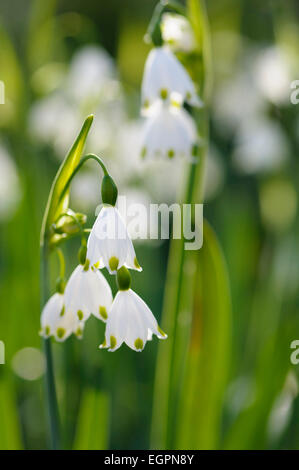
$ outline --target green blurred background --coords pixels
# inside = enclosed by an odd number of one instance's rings
[[[44,359],[39,335],[39,230],[50,186],[58,167],[88,114],[95,113],[95,120],[87,145],[88,149],[103,156],[122,193],[135,202],[175,202],[180,188],[184,164],[162,163],[144,169],[138,154],[142,121],[139,116],[140,88],[144,64],[149,48],[142,40],[156,2],[149,0],[112,0],[108,2],[92,0],[38,0],[34,1],[4,0],[0,8],[0,78],[5,84],[5,104],[0,106],[0,290],[1,294],[0,337],[6,347],[6,365],[0,365],[0,449],[38,449],[47,447],[47,424],[44,397]],[[298,367],[290,363],[290,342],[299,337],[299,251],[298,228],[299,122],[298,107],[290,103],[291,82],[299,78],[299,4],[294,0],[259,1],[207,0],[207,7],[211,30],[214,81],[211,108],[211,142],[207,165],[205,214],[219,237],[227,261],[232,295],[232,318],[228,375],[221,403],[221,417],[213,446],[219,448],[299,448],[299,428]],[[158,341],[149,343],[141,355],[123,347],[113,355],[96,349],[103,339],[104,326],[95,319],[89,319],[82,342],[73,338],[53,346],[65,448],[85,448],[140,449],[149,447],[153,389]],[[144,271],[133,275],[134,287],[160,320],[169,245],[167,241],[135,241],[136,250]],[[93,223],[95,208],[100,202],[99,171],[91,164],[74,182],[71,195],[71,208],[89,213],[89,226]],[[78,240],[73,240],[65,250],[68,275],[77,264]],[[52,263],[53,287],[58,268],[55,255]]]

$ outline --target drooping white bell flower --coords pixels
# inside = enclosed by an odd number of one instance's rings
[[[170,102],[173,100],[173,96],[175,93],[175,101],[180,104],[184,101],[188,102],[190,105],[200,107],[202,103],[197,94],[193,83],[186,70],[176,57],[167,46],[153,48],[150,52],[146,61],[142,85],[142,110],[145,115],[151,110],[150,108],[159,100]]]
[[[196,127],[194,122],[188,112],[181,108],[174,106],[168,106],[164,104],[156,104],[155,111],[151,117],[149,117],[145,123],[142,142],[141,156],[145,158],[163,157],[172,158],[176,156],[183,156],[188,158],[192,157],[194,146],[198,140]]]
[[[140,271],[142,270],[137,260],[134,248],[131,240],[129,236],[124,222],[119,212],[116,207],[105,205],[101,210],[93,226],[88,240],[87,249],[87,258],[91,265],[101,268],[105,267],[109,270],[110,274],[116,273],[116,270],[123,266]]]
[[[78,265],[73,272],[68,281],[65,290],[64,296],[65,308],[68,313],[69,312],[81,322],[85,322],[89,317],[92,314],[103,321],[107,321],[107,313],[110,308],[113,299],[111,289],[107,281],[101,272],[89,266]]]
[[[53,335],[56,340],[60,342],[66,340],[74,332],[78,337],[82,337],[83,325],[71,313],[66,311],[64,303],[64,295],[57,292],[50,298],[44,307],[41,316],[41,336],[47,338]]]
[[[184,16],[169,12],[162,15],[161,29],[164,42],[168,44],[171,49],[175,51],[181,51],[187,53],[193,51],[195,47],[196,43],[194,33],[191,26],[190,22]]]
[[[147,341],[152,339],[153,333],[160,339],[166,339],[167,335],[162,331],[150,309],[146,304],[131,288],[127,290],[120,290],[117,294],[113,302],[106,325],[105,341],[99,348],[109,348],[109,351],[114,351],[120,347],[124,341],[131,349],[137,351],[142,351]]]

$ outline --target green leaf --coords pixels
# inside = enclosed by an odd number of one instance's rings
[[[17,415],[16,402],[12,388],[8,380],[2,379],[0,382],[0,414],[1,418],[0,423],[0,450],[18,450],[22,449],[21,437],[21,433],[20,426]]]
[[[108,445],[108,440],[109,404],[109,399],[107,394],[98,390],[90,389],[86,389],[83,395],[81,406],[79,412],[76,434],[74,444],[74,450],[100,450],[107,449]]]
[[[194,81],[200,86],[200,93],[206,103],[208,102],[211,96],[213,83],[212,76],[212,57],[209,24],[204,0],[187,0],[187,16],[193,28],[197,45],[195,53],[198,56],[196,61],[191,55],[191,59],[193,63],[190,72]]]
[[[64,188],[72,173],[80,161],[84,145],[94,117],[90,114],[85,121],[80,132],[71,149],[65,159],[62,163],[57,173],[51,188],[44,216],[41,237],[41,243],[43,244],[45,236],[47,236],[47,232],[52,223],[63,213],[67,210],[69,202],[69,191],[64,192]]]
[[[11,129],[12,126],[16,125],[22,114],[23,108],[23,102],[25,94],[24,91],[24,80],[15,49],[11,40],[1,23],[0,24],[0,79],[4,86],[5,103],[2,107],[0,117],[0,126],[7,126]],[[1,86],[1,92],[2,90],[2,84]]]
[[[181,394],[177,410],[176,436],[175,443],[176,448],[212,449],[217,447],[220,435],[221,416],[228,373],[231,337],[231,304],[229,283],[226,265],[221,249],[214,232],[205,220],[204,227],[204,239],[203,246],[197,254],[197,263],[196,286],[193,304],[193,310],[191,330],[186,361],[185,372],[182,377]]]
[[[152,436],[152,448],[215,448],[220,434],[220,420],[229,358],[231,330],[231,311],[229,283],[225,261],[221,249],[214,233],[206,221],[204,227],[204,239],[202,248],[197,251],[181,251],[181,245],[185,240],[173,240],[171,250],[165,308],[162,326],[168,334],[168,340],[159,345],[158,363],[157,367],[154,402]],[[182,263],[182,274],[176,267]],[[178,259],[178,253],[182,253],[182,259]],[[178,283],[177,275],[181,279]]]

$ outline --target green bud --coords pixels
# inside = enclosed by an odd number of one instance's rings
[[[117,272],[117,282],[119,290],[125,291],[126,290],[130,289],[131,283],[131,276],[128,269],[124,266],[122,266]]]
[[[112,206],[115,206],[118,194],[117,186],[113,180],[110,175],[107,174],[103,177],[101,189],[102,200],[104,204],[108,204]]]
[[[61,293],[59,294],[63,294],[65,289],[65,282],[64,278],[59,277],[56,281],[56,292]]]
[[[87,217],[85,214],[79,213],[74,213],[69,216],[68,215],[64,216],[58,224],[58,225],[53,224],[53,228],[55,233],[62,234],[68,234],[72,235],[78,233],[83,225],[86,223]]]
[[[81,265],[85,265],[87,250],[87,249],[86,245],[81,245],[80,250],[79,248],[78,256],[79,262]]]

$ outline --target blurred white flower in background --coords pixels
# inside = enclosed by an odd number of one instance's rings
[[[30,347],[26,347],[17,351],[13,357],[11,362],[14,373],[22,379],[31,381],[39,379],[43,375],[45,371],[45,361],[44,354],[38,349]]]
[[[94,124],[89,134],[87,150],[92,149],[93,153],[105,151],[111,146],[115,139],[115,133],[127,118],[124,105],[124,99],[120,84],[116,77],[116,69],[113,60],[104,49],[98,46],[88,46],[82,48],[74,55],[68,72],[58,88],[50,94],[36,101],[31,108],[29,119],[29,130],[33,138],[44,144],[53,145],[57,156],[62,159],[71,146],[74,137],[80,128],[83,120],[90,113],[95,114]]]
[[[71,96],[77,101],[81,101],[87,99],[98,99],[107,85],[110,86],[110,82],[114,79],[116,72],[113,60],[106,51],[98,46],[84,46],[74,56],[71,62],[69,72],[66,81],[66,88]]]
[[[280,48],[275,46],[259,51],[255,60],[254,61],[253,69],[256,85],[266,99],[278,105],[289,102],[290,92],[290,85],[292,78],[291,68],[286,56]]]
[[[225,173],[224,172],[224,165],[219,152],[214,145],[209,148],[208,155],[206,159],[206,168],[204,182],[204,198],[206,202],[216,197],[221,190],[224,184]]]
[[[233,160],[237,168],[242,171],[249,174],[261,171],[265,172],[280,168],[288,158],[290,150],[287,138],[279,123],[261,116],[246,120],[240,127],[239,131],[236,137],[236,147],[233,156]]]
[[[240,124],[265,112],[266,108],[266,104],[260,92],[253,85],[252,78],[242,66],[242,70],[238,71],[232,76],[224,80],[215,88],[215,92],[213,96],[213,110],[216,121],[218,125],[218,130],[221,134],[226,135],[228,131],[236,131]]]
[[[0,144],[0,166],[1,170],[0,175],[0,221],[10,219],[14,214],[16,210],[21,199],[21,189],[20,182],[16,166],[14,161],[8,152],[5,147]]]
[[[294,405],[294,401],[298,395],[298,384],[297,379],[295,374],[291,371],[287,375],[284,386],[282,391],[276,399],[269,418],[268,423],[267,430],[269,438],[273,441],[279,438],[288,425],[291,419]]]
[[[173,13],[164,13],[162,16],[161,29],[164,42],[168,44],[173,51],[192,52],[194,49],[196,44],[193,30],[191,26],[189,21],[184,16]]]
[[[36,102],[31,108],[29,119],[29,125],[31,136],[44,144],[53,145],[56,152],[59,157],[63,158],[81,124],[81,119],[80,114],[74,105],[69,102],[63,92],[57,91],[47,97]]]

